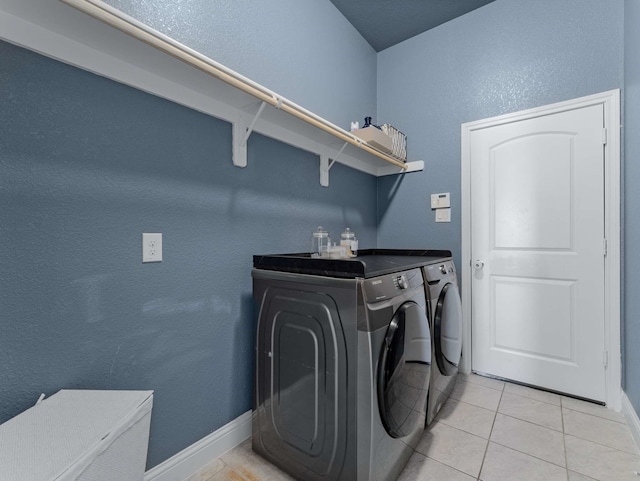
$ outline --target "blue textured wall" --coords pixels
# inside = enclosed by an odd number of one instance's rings
[[[348,130],[351,120],[359,120],[362,125],[364,116],[375,114],[376,92],[376,52],[328,0],[276,0],[262,1],[240,0],[194,0],[175,2],[163,0],[106,0],[107,3],[188,46],[231,68],[307,109]]]
[[[332,168],[330,188],[320,188],[317,157],[263,137],[251,136],[247,169],[231,166],[231,127],[227,123],[5,43],[0,45],[0,304],[0,423],[33,405],[42,391],[49,395],[62,388],[121,389],[150,389],[155,391],[148,467],[155,465],[198,440],[251,408],[254,329],[252,316],[250,272],[253,254],[308,250],[311,232],[320,223],[336,234],[348,225],[357,233],[364,248],[376,246],[376,179],[339,165]],[[142,232],[163,232],[164,262],[155,264],[141,264],[141,236]]]
[[[424,246],[453,249],[459,261],[461,239],[460,166],[460,125],[466,122],[622,87],[623,77],[623,0],[544,0],[528,1],[498,0],[466,15],[379,53],[378,62],[378,118],[380,122],[389,121],[408,135],[410,159],[424,159],[426,167],[422,173],[407,175],[403,180],[389,178],[379,181],[379,247],[409,247]],[[429,210],[429,194],[451,191],[452,219],[451,224],[435,224],[433,211]]]
[[[640,198],[637,192],[640,181],[640,138],[637,134],[640,130],[640,28],[640,3],[636,0],[625,0],[625,42],[624,123],[624,210],[625,214],[624,235],[624,281],[623,364],[623,388],[635,409],[636,413],[640,413],[640,353],[638,349],[640,342],[640,278],[640,252],[637,247],[640,243]]]
[[[0,42],[0,46],[0,321],[0,422],[31,406],[41,391],[50,394],[61,388],[150,389],[156,390],[148,465],[154,466],[250,408],[253,334],[250,269],[252,253],[306,250],[310,232],[319,222],[336,233],[348,224],[358,233],[362,247],[387,247],[444,247],[460,252],[460,123],[623,86],[623,0],[538,0],[534,2],[498,1],[386,51],[378,55],[378,122],[390,121],[409,135],[410,158],[426,160],[426,172],[377,180],[338,165],[332,168],[330,188],[319,187],[317,157],[255,135],[249,142],[249,166],[243,170],[232,167],[229,124]],[[196,48],[342,126],[376,108],[376,55],[327,1],[217,2],[215,11],[180,12],[155,2],[109,1],[148,22]],[[627,123],[638,126],[640,106],[636,24],[640,19],[636,0],[627,0]],[[626,321],[626,389],[637,410],[640,404],[633,344],[640,336],[637,322]],[[141,232],[164,232],[164,263],[141,264]],[[453,223],[436,225],[427,203],[430,192],[452,191]],[[640,280],[632,270],[640,261],[626,252],[626,319],[636,318],[640,307],[633,304],[633,290]],[[637,139],[627,139],[626,192],[640,175],[629,165],[640,148]],[[626,243],[631,246],[640,235],[640,224],[626,217]],[[626,196],[626,209],[636,211],[632,197]],[[376,232],[376,199],[380,226]]]

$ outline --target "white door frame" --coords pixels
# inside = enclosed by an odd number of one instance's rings
[[[467,373],[471,371],[471,291],[472,287],[471,252],[471,167],[470,136],[473,131],[508,123],[594,105],[603,105],[607,141],[605,145],[605,234],[607,241],[607,254],[605,258],[605,348],[608,353],[607,367],[605,371],[606,387],[606,403],[609,408],[620,412],[621,406],[621,342],[620,321],[621,297],[620,272],[621,268],[620,231],[621,169],[620,156],[620,92],[618,89],[589,96],[487,119],[461,124],[461,176],[462,224],[461,293],[463,308],[463,356],[459,370]]]

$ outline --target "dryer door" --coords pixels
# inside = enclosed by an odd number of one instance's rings
[[[383,425],[391,436],[397,438],[406,436],[424,426],[427,394],[430,379],[431,359],[431,342],[428,320],[424,309],[411,300],[401,305],[394,315],[389,325],[383,344],[377,379],[379,409]]]
[[[457,373],[462,351],[462,310],[460,297],[458,289],[455,283],[448,282],[443,288],[440,293],[436,306],[434,318],[434,351],[437,365],[441,373],[447,376],[453,375]]]

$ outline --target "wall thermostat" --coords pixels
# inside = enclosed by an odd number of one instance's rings
[[[431,194],[431,209],[435,209],[446,208],[450,207],[450,193],[440,193],[438,194]]]

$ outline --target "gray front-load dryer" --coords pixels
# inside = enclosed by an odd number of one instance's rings
[[[452,259],[450,258],[424,266],[423,271],[428,294],[431,329],[433,340],[433,354],[431,382],[429,390],[427,416],[427,424],[431,423],[454,389],[462,352],[462,309],[455,267]]]
[[[255,303],[257,308],[256,378],[252,444],[255,451],[297,479],[303,481],[391,481],[397,479],[424,432],[428,389],[431,375],[432,343],[427,313],[426,292],[418,260],[390,263],[393,268],[376,270],[370,267],[378,262],[371,259],[366,270],[349,279],[257,268],[252,271]],[[359,256],[362,263],[367,264],[365,256]]]

